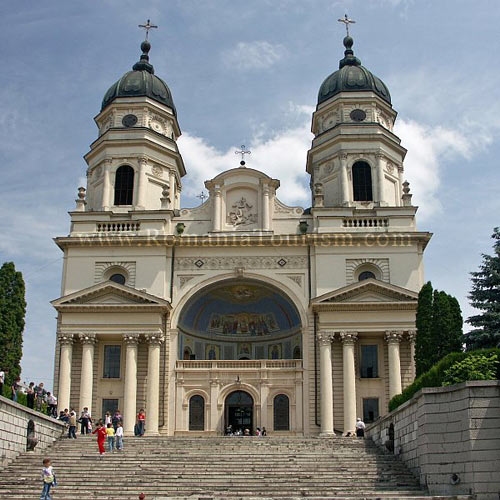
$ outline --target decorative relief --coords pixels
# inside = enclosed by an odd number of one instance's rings
[[[361,266],[368,264],[376,267],[380,272],[381,276],[381,280],[385,282],[390,282],[390,273],[389,258],[361,258],[359,259],[346,259],[346,283],[350,284],[355,282],[355,270]]]
[[[197,276],[198,275],[181,275],[179,276],[180,288],[181,288],[188,282]]]
[[[171,137],[173,132],[172,127],[169,121],[160,116],[156,114],[149,114],[147,118],[147,126],[153,130],[158,133],[166,136]]]
[[[293,281],[300,287],[302,287],[302,275],[287,275],[287,279],[288,278]]]
[[[245,197],[243,197],[232,205],[232,210],[229,211],[227,217],[227,223],[232,225],[236,227],[241,226],[249,225],[257,222],[257,213],[251,209],[254,207],[248,203]]]
[[[162,177],[163,175],[163,169],[161,166],[157,165],[153,165],[152,170],[152,174],[157,177]]]
[[[105,276],[107,271],[111,268],[121,268],[125,270],[127,274],[127,285],[134,287],[136,278],[136,261],[108,261],[106,262],[96,262],[95,267],[94,282],[98,283],[102,282],[106,280]]]
[[[229,270],[233,271],[235,268],[256,269],[281,269],[283,266],[278,263],[282,260],[275,257],[207,257],[202,260],[203,270]],[[177,270],[195,270],[200,269],[196,263],[201,260],[197,257],[179,257],[175,259],[175,266]],[[307,258],[304,256],[294,256],[286,255],[286,269],[305,269],[307,266]]]
[[[321,120],[320,127],[320,132],[322,132],[332,128],[338,123],[339,123],[339,118],[338,111],[333,111],[329,113]]]
[[[394,170],[394,164],[392,162],[388,161],[387,161],[386,165],[386,169],[388,173],[392,174]]]
[[[299,216],[303,214],[303,209],[300,207],[294,207],[288,206],[286,205],[276,198],[274,198],[274,213],[277,214],[295,215]]]

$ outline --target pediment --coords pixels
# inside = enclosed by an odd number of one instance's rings
[[[367,279],[324,294],[312,300],[312,306],[318,306],[323,304],[346,303],[403,303],[416,302],[418,298],[418,294],[410,290],[390,284],[373,279]]]
[[[132,306],[157,307],[170,309],[170,303],[163,299],[142,291],[123,285],[108,281],[59,298],[50,302],[56,309],[74,307],[107,307],[128,307]]]

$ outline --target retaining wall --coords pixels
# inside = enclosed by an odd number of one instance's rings
[[[39,440],[34,452],[41,454],[57,439],[65,432],[66,427],[64,423],[49,417],[10,400],[4,397],[0,396],[0,466],[5,466],[19,454],[26,451],[28,420],[33,420],[35,424],[35,437]]]
[[[430,493],[436,495],[456,495],[463,494],[476,495],[477,500],[498,500],[500,496],[500,381],[475,381],[463,383],[448,387],[425,388],[418,392],[412,399],[367,428],[366,435],[378,445],[398,455],[419,479],[421,484],[429,489]],[[390,437],[390,427],[392,423],[394,431],[394,439],[392,444]]]

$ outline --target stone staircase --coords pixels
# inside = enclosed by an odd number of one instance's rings
[[[233,499],[269,498],[290,499],[302,498],[369,499],[406,499],[417,500],[453,497],[431,497],[420,489],[417,481],[405,467],[391,455],[382,453],[369,441],[347,438],[324,439],[306,438],[253,438],[248,437],[204,438],[183,438],[149,437],[125,439],[125,450],[99,458],[95,438],[77,436],[77,440],[60,439],[43,455],[25,452],[0,472],[0,499],[38,499],[41,488],[40,474],[43,456],[51,457],[59,485],[53,489],[53,500],[75,500],[79,499],[114,500],[138,499],[140,493],[144,493],[146,500],[182,498],[210,500],[218,498]]]

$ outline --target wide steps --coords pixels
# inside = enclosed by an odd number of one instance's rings
[[[304,498],[315,500],[334,498],[338,500],[367,499],[428,500],[432,498],[420,489],[418,482],[406,468],[392,456],[379,452],[372,443],[364,440],[338,438],[326,440],[310,438],[170,438],[161,437],[125,438],[125,450],[99,458],[95,438],[79,436],[77,440],[61,439],[43,455],[51,457],[59,485],[53,491],[53,500],[71,500],[83,497],[95,500],[121,500],[136,499],[142,491],[148,500],[175,499],[242,500],[277,498],[281,500]],[[41,490],[40,472],[42,455],[25,452],[0,473],[0,498],[23,500],[36,498],[35,493]]]

